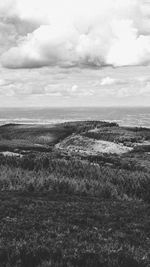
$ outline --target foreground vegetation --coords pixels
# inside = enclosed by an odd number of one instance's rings
[[[22,194],[14,192],[6,192],[0,194],[0,213],[1,239],[0,256],[1,266],[28,266],[28,267],[73,266],[89,267],[94,266],[116,267],[149,266],[150,258],[150,238],[149,225],[150,213],[149,205],[135,201],[118,201],[100,200],[96,198],[73,196],[58,194]]]
[[[39,155],[38,157],[35,155],[31,155],[19,159],[1,156],[1,160],[0,184],[1,191],[7,190],[8,191],[37,192],[49,192],[67,194],[71,195],[76,194],[83,196],[94,196],[106,199],[135,199],[150,202],[150,196],[149,192],[150,188],[150,170],[142,170],[135,169],[129,170],[112,166],[114,165],[109,166],[96,163],[90,162],[87,160],[80,160],[75,158],[67,159],[50,157],[46,155]]]
[[[150,161],[149,146],[150,130],[138,128],[134,129],[121,128],[117,125],[101,122],[75,122],[43,128],[7,125],[0,128],[0,145],[1,151],[14,151],[22,156],[14,157],[0,155],[0,267],[7,267],[133,267],[150,267],[150,229],[149,225],[150,219]],[[72,140],[68,138],[74,134],[97,139],[130,145],[134,150],[120,155],[99,153],[95,155],[86,155],[78,153],[71,154],[67,148],[62,150],[57,149],[55,145],[67,138],[67,146]],[[42,148],[37,145],[42,145]]]

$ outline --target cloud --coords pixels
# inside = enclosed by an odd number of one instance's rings
[[[20,3],[16,0],[7,0],[5,1],[1,1],[0,4],[0,55],[7,51],[13,47],[17,46],[21,39],[27,35],[27,34],[32,32],[42,24],[39,20],[32,17],[29,19],[25,17],[21,16],[21,14],[18,8],[18,3]],[[23,3],[23,0],[19,1]]]
[[[120,66],[150,64],[150,31],[148,25],[150,25],[150,3],[143,0],[128,0],[124,1],[116,0],[81,0],[83,1],[75,0],[41,0],[37,1],[33,0],[8,0],[0,5],[0,17],[4,24],[4,28],[8,27],[8,33],[4,40],[3,46],[1,60],[4,67],[11,68],[34,68],[46,66],[59,66],[63,67],[82,66],[99,67],[107,65]]]
[[[68,35],[68,27],[67,29],[56,26],[52,28],[49,26],[41,26],[31,34],[30,34],[19,43],[18,47],[12,48],[2,56],[2,62],[7,66],[13,68],[22,68],[20,67],[28,68],[39,67],[51,65],[55,65],[59,64],[63,66],[73,65],[75,58],[73,47],[73,43],[72,43],[75,38],[75,29],[70,28]]]
[[[73,85],[70,91],[74,93],[75,92],[77,91],[78,87],[78,85],[74,84],[76,85]]]
[[[105,88],[125,86],[127,85],[128,87],[128,84],[134,82],[129,80],[131,79],[118,78],[107,76],[105,77],[104,77],[91,83],[92,85],[93,86],[97,88],[103,88],[107,89]],[[144,80],[138,80],[137,78],[137,82],[138,82],[142,81],[141,82]]]
[[[0,86],[2,86],[6,84],[6,81],[4,79],[0,79]]]
[[[142,88],[141,87],[137,88],[129,87],[119,88],[117,92],[116,91],[116,96],[119,98],[134,97],[139,96],[144,97],[142,96],[149,97],[150,95],[150,86],[146,86]]]
[[[104,86],[107,85],[111,85],[116,83],[116,79],[110,77],[106,77],[102,79],[100,83],[100,85]]]
[[[50,67],[30,69],[21,69],[15,70],[4,68],[0,68],[1,75],[0,88],[0,95],[1,105],[5,105],[12,102],[14,106],[17,105],[46,105],[64,105],[64,103],[71,106],[86,105],[98,105],[113,104],[117,105],[121,103],[125,105],[131,101],[130,104],[137,105],[149,105],[150,87],[150,79],[149,75],[150,71],[150,67],[142,66],[144,67],[109,68],[96,69],[84,68],[70,68]],[[114,80],[114,83],[107,85],[101,85],[101,82],[109,83],[110,79]]]

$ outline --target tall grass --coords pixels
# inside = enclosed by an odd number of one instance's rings
[[[135,199],[139,199],[150,202],[150,197],[149,193],[150,189],[150,174],[142,171],[133,171],[113,168],[108,166],[102,166],[85,161],[74,159],[69,160],[61,159],[52,159],[47,157],[41,158],[30,158],[28,157],[23,159],[3,158],[0,168],[0,190],[16,190],[36,192],[42,191],[49,192],[53,192],[69,194],[76,194],[94,196],[110,199],[112,198],[121,199],[130,198]]]

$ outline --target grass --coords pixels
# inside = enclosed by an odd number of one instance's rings
[[[116,267],[149,266],[150,254],[149,248],[150,242],[149,221],[150,217],[149,206],[140,202],[130,201],[100,201],[96,198],[88,198],[84,197],[55,194],[46,194],[44,197],[43,194],[21,194],[14,192],[6,192],[0,194],[0,233],[1,237],[0,256],[1,266],[11,266],[16,267],[21,266],[25,267],[48,266],[67,266],[72,267],[79,266],[95,266]]]
[[[150,169],[135,169],[129,170],[114,166],[109,166],[102,164],[98,164],[84,160],[73,158],[69,159],[49,157],[48,155],[38,156],[27,156],[19,159],[1,156],[0,179],[1,190],[17,190],[28,191],[29,189],[36,192],[43,191],[50,191],[71,194],[77,194],[91,196],[97,196],[105,198],[113,198],[120,199],[129,198],[141,200],[149,202],[150,200],[149,194],[150,186]]]

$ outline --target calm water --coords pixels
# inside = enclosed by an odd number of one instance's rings
[[[0,125],[11,123],[40,123],[38,124],[61,122],[67,121],[82,120],[100,120],[115,121],[119,123],[120,125],[137,126],[150,127],[150,108],[114,108],[110,107],[108,108],[46,108],[40,109],[30,108],[26,109],[20,108],[12,108],[0,109]]]

